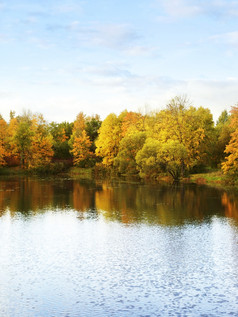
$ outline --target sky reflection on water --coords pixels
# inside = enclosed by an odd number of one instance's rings
[[[22,179],[19,184],[16,180],[1,182],[0,205],[2,212],[0,219],[0,237],[1,241],[0,256],[0,316],[49,317],[58,316],[194,316],[238,316],[238,229],[235,215],[236,211],[231,211],[231,206],[236,206],[236,195],[203,187],[189,186],[182,188],[175,188],[119,183],[114,184],[104,183],[98,184],[73,180],[61,180],[41,181],[33,179]]]

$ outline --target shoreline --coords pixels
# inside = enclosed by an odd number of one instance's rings
[[[123,175],[113,174],[113,171],[103,170],[97,170],[94,168],[88,168],[70,167],[69,170],[50,173],[39,173],[22,169],[19,167],[2,167],[0,170],[0,177],[9,176],[35,176],[39,177],[46,176],[64,176],[75,177],[81,179],[86,179],[90,180],[97,179],[122,179],[127,182],[134,181],[149,183],[154,184],[159,184],[163,183],[172,185],[173,181],[171,177],[164,175],[160,175],[156,178],[142,178],[138,175]],[[218,171],[207,172],[203,173],[190,174],[188,177],[182,178],[178,184],[189,184],[206,185],[212,187],[224,189],[237,189],[238,187],[236,184],[232,184],[222,172],[218,170]]]

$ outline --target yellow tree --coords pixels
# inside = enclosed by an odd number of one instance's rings
[[[234,132],[230,125],[230,116],[227,111],[228,110],[224,110],[219,117],[216,123],[215,130],[215,136],[213,144],[212,148],[211,146],[212,152],[212,163],[214,167],[220,167],[222,162],[224,161],[226,156],[225,149],[228,144],[230,141],[231,137],[231,133]]]
[[[32,153],[31,148],[32,138],[34,133],[32,127],[32,114],[29,112],[24,112],[23,115],[17,117],[17,125],[13,135],[13,144],[15,145],[17,153],[19,154],[21,167],[27,169],[29,166],[30,158]]]
[[[20,160],[18,149],[16,145],[15,135],[16,133],[19,122],[17,118],[15,116],[15,112],[11,111],[10,114],[10,120],[7,129],[7,158],[8,164],[12,165],[19,163],[19,158]]]
[[[225,162],[222,163],[222,169],[225,174],[229,174],[232,176],[236,176],[238,173],[238,106],[234,106],[236,107],[232,107],[231,114],[231,121],[230,126],[233,130],[235,132],[231,133],[231,138],[229,143],[226,147],[225,152],[227,155],[225,159]]]
[[[49,133],[46,122],[41,114],[36,114],[34,115],[30,112],[25,111],[22,115],[16,117],[12,116],[8,127],[8,131],[9,149],[10,157],[14,157],[18,156],[20,159],[20,163],[21,167],[25,169],[39,167],[44,166],[50,162],[53,154],[52,147],[52,138]]]
[[[143,120],[144,122],[144,116],[142,116],[142,114],[134,112],[126,112],[125,116],[124,114],[123,117],[121,127],[121,133],[122,137],[124,137],[129,134],[134,134],[135,132],[144,131]]]
[[[85,166],[87,165],[87,161],[91,158],[93,153],[90,150],[91,145],[92,143],[87,135],[85,130],[83,130],[81,134],[82,135],[76,136],[74,138],[73,147],[71,151],[71,152],[73,155],[73,157],[74,165],[79,166]]]
[[[69,143],[71,147],[71,152],[73,156],[73,159],[74,165],[82,167],[89,165],[90,159],[90,157],[91,159],[93,154],[90,150],[92,143],[89,137],[86,132],[85,127],[86,129],[86,120],[85,116],[82,112],[77,115],[77,116],[76,120],[75,120],[71,138]]]
[[[167,105],[166,109],[165,109],[156,114],[152,125],[148,127],[148,135],[158,140],[162,143],[166,143],[170,140],[178,141],[182,145],[185,147],[187,155],[181,159],[182,175],[185,168],[190,169],[195,165],[199,164],[204,161],[208,153],[209,146],[214,129],[214,125],[210,111],[201,107],[198,109],[189,105],[186,98],[176,97]]]
[[[123,112],[118,118],[114,113],[110,113],[106,118],[102,123],[102,124],[99,130],[99,135],[97,140],[96,141],[96,155],[103,158],[102,163],[107,166],[113,166],[114,158],[117,156],[119,148],[120,140],[122,139],[121,130],[121,125],[122,119],[125,114]]]
[[[31,154],[29,158],[29,167],[32,168],[45,166],[50,163],[54,153],[52,148],[53,144],[53,139],[48,130],[46,122],[41,114],[37,115],[34,115],[32,119],[32,125],[31,130],[32,128],[31,149]]]
[[[7,142],[7,124],[6,122],[0,114],[0,166],[7,164],[5,159],[7,155],[7,148],[6,150]]]

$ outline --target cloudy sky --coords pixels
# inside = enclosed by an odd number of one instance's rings
[[[111,112],[118,114],[126,108],[130,110],[163,108],[170,99],[177,95],[187,95],[194,105],[208,107],[216,120],[224,108],[228,110],[238,102],[238,0],[81,0],[38,0],[0,0],[0,56],[1,60],[0,81],[0,113],[8,120],[10,110],[15,110],[19,115],[24,108],[37,112],[41,112],[48,121],[73,121],[80,110],[89,115],[97,113],[103,118]]]

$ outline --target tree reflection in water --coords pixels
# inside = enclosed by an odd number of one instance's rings
[[[238,222],[238,198],[235,192],[228,192],[204,186],[192,185],[169,186],[165,185],[150,185],[127,183],[118,180],[113,182],[91,181],[85,181],[73,179],[59,178],[42,179],[32,178],[9,178],[0,180],[0,215],[4,214],[8,209],[13,217],[17,211],[27,215],[43,212],[47,210],[72,209],[82,213],[86,213],[93,217],[101,215],[107,220],[118,221],[125,224],[138,223],[145,223],[165,225],[181,225],[192,222],[210,221],[213,216],[234,218]]]

